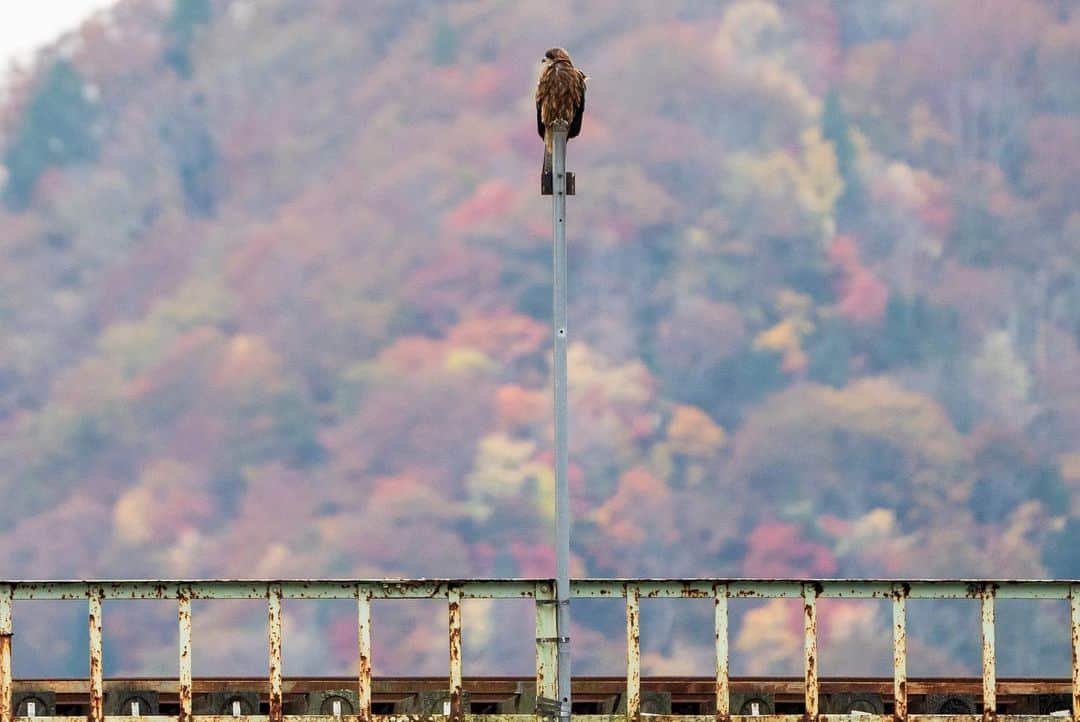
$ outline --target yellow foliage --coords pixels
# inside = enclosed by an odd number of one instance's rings
[[[756,349],[774,351],[783,355],[782,369],[790,373],[802,373],[808,365],[808,358],[801,346],[802,339],[814,331],[814,325],[809,317],[813,307],[812,299],[808,296],[784,288],[777,295],[777,309],[783,317],[783,320],[762,332],[755,338],[754,345]]]
[[[805,369],[808,362],[805,352],[801,349],[801,335],[799,329],[799,323],[793,319],[785,319],[761,333],[755,338],[754,345],[755,349],[776,351],[784,356],[782,365],[785,371],[796,372]]]
[[[473,469],[466,479],[466,486],[474,512],[483,519],[489,516],[494,502],[518,497],[529,479],[536,475],[540,465],[532,461],[536,448],[533,442],[526,440],[517,440],[504,433],[498,432],[489,435],[480,440]]]
[[[447,355],[444,363],[447,371],[453,373],[465,373],[473,371],[488,371],[496,367],[495,363],[489,356],[474,348],[453,348]]]
[[[735,649],[745,654],[750,661],[749,673],[755,675],[771,674],[797,658],[802,649],[802,638],[793,627],[793,612],[798,613],[787,600],[773,599],[747,613],[735,641]]]
[[[685,405],[676,406],[666,434],[674,451],[691,456],[710,457],[726,444],[726,434],[723,428],[715,423],[705,412],[696,407]]]
[[[836,202],[844,191],[844,183],[839,172],[836,156],[831,142],[822,137],[819,129],[813,128],[805,131],[802,136],[803,154],[801,173],[797,187],[800,204],[813,215],[823,218],[831,217]]]
[[[122,542],[136,544],[151,542],[168,542],[180,537],[189,529],[195,529],[213,515],[213,503],[200,469],[172,459],[162,459],[151,462],[142,473],[138,484],[123,494],[114,505],[113,519],[117,537]]]

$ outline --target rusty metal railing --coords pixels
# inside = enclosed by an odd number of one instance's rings
[[[584,579],[571,582],[572,598],[623,598],[626,606],[627,673],[625,715],[578,715],[593,722],[640,721],[645,716],[660,722],[791,722],[814,719],[829,722],[1016,722],[1059,719],[1060,715],[998,715],[995,634],[995,603],[997,599],[1065,600],[1070,606],[1072,661],[1072,721],[1080,722],[1080,581],[958,581],[659,579]],[[469,599],[534,599],[536,616],[536,698],[553,700],[557,696],[556,647],[558,639],[555,580],[274,580],[270,581],[0,581],[0,722],[26,721],[30,718],[15,717],[12,705],[12,602],[28,600],[84,600],[88,603],[90,700],[87,717],[52,717],[59,722],[119,722],[104,712],[102,605],[109,600],[168,599],[177,601],[179,630],[179,715],[146,717],[146,722],[226,722],[455,722],[526,722],[552,713],[539,704],[537,714],[472,715],[464,708],[462,690],[462,601]],[[447,600],[449,668],[448,715],[381,715],[372,713],[371,600],[419,598]],[[191,603],[193,599],[265,599],[267,603],[269,692],[268,714],[226,717],[193,714]],[[356,715],[284,715],[282,706],[282,599],[355,599],[358,617],[356,693],[359,707]],[[711,599],[715,607],[715,713],[707,715],[650,715],[641,710],[640,603],[642,598],[680,598]],[[817,600],[824,598],[890,600],[893,614],[893,715],[820,714],[817,639]],[[728,635],[729,599],[801,599],[804,619],[804,714],[778,715],[731,714]],[[909,599],[972,599],[980,602],[982,647],[982,715],[930,715],[909,713],[907,682],[907,603]]]

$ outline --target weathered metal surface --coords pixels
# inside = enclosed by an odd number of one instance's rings
[[[365,588],[357,588],[358,614],[358,716],[362,722],[367,722],[371,714],[372,688],[371,633],[371,606],[370,591]]]
[[[536,676],[535,693],[538,698],[558,699],[557,658],[557,615],[554,583],[548,582],[538,582],[535,589],[536,607],[536,624],[535,628],[536,644]]]
[[[729,670],[728,591],[727,585],[720,584],[714,588],[714,620],[716,677],[715,682],[715,722],[726,722],[730,714],[730,707]]]
[[[447,722],[446,715],[396,714],[378,714],[372,716],[372,722]],[[464,722],[531,722],[535,719],[532,715],[514,714],[469,714],[464,717]],[[283,715],[283,722],[360,722],[358,715]],[[780,715],[732,715],[732,722],[799,722],[805,718],[797,714]],[[839,715],[825,714],[818,717],[819,722],[890,722],[891,716],[865,715]],[[910,722],[979,722],[982,718],[977,715],[911,715]],[[270,722],[269,715],[243,715],[238,717],[217,715],[199,715],[199,722]],[[650,722],[708,722],[714,718],[710,715],[694,715],[658,714],[649,716]],[[626,722],[623,715],[603,714],[585,715],[574,714],[572,719],[582,722]],[[1049,719],[1059,719],[1033,715],[998,715],[999,722],[1045,722]],[[63,715],[49,717],[48,722],[88,722],[85,716]],[[175,722],[176,717],[163,715],[140,717],[145,722]],[[104,722],[130,722],[131,717],[109,716]],[[29,722],[29,718],[15,718],[21,722]]]
[[[98,590],[91,588],[88,592],[89,665],[90,685],[90,695],[88,716],[89,722],[101,722],[104,718],[103,652],[102,596]]]
[[[1070,617],[1072,661],[1071,680],[1073,722],[1080,722],[1080,584],[1073,584],[1070,590]]]
[[[12,689],[13,679],[12,656],[12,633],[13,629],[12,606],[12,594],[9,586],[0,586],[0,722],[11,722],[14,712],[12,705]]]
[[[894,585],[892,603],[893,627],[893,683],[894,717],[897,722],[905,722],[908,717],[907,645],[906,614],[906,590],[903,585]]]
[[[92,581],[28,581],[0,580],[0,585],[12,586],[14,600],[86,600],[90,587],[100,589],[103,599],[176,599],[184,588],[192,599],[263,599],[269,586],[278,586],[285,599],[354,599],[358,586],[369,588],[373,599],[444,598],[451,586],[460,588],[462,598],[532,598],[537,580],[511,579],[473,580],[311,580],[178,580],[156,581],[120,580]],[[1073,581],[898,580],[822,580],[811,582],[819,587],[818,598],[889,599],[895,584],[905,585],[910,599],[980,599],[984,588],[993,588],[998,599],[1068,599]],[[713,586],[728,583],[730,598],[799,598],[802,592],[802,580],[700,578],[693,579],[584,579],[571,581],[571,597],[622,597],[626,583],[636,584],[644,598],[711,598]]]
[[[578,680],[573,688],[588,701],[625,693],[626,721],[649,717],[661,722],[666,719],[739,720],[741,715],[731,715],[731,694],[766,685],[785,705],[802,701],[806,718],[846,719],[846,715],[820,715],[822,694],[859,690],[892,697],[895,722],[916,722],[926,715],[910,714],[909,697],[945,693],[981,696],[985,707],[979,720],[1050,719],[1026,715],[999,715],[996,710],[1028,711],[1030,706],[1018,706],[1015,695],[1063,693],[1072,695],[1073,722],[1080,722],[1080,581],[952,581],[677,579],[610,580],[584,579],[572,581],[570,593],[578,597],[622,597],[626,599],[628,656],[626,678]],[[485,706],[521,692],[522,682],[512,679],[462,680],[461,602],[470,598],[534,598],[536,602],[536,697],[559,698],[557,648],[566,631],[558,623],[557,583],[550,580],[383,580],[8,582],[0,580],[0,722],[15,720],[10,700],[22,683],[11,681],[11,609],[14,600],[81,599],[89,603],[90,678],[56,684],[57,693],[82,696],[90,722],[104,721],[104,692],[116,688],[102,679],[102,602],[111,599],[177,599],[180,634],[180,672],[177,680],[160,682],[155,688],[178,707],[178,722],[192,722],[193,697],[203,691],[226,689],[262,695],[270,713],[263,719],[282,722],[285,696],[304,689],[357,689],[359,722],[415,718],[371,713],[373,701],[381,705],[403,690],[446,689],[446,678],[402,681],[371,679],[370,604],[372,599],[445,598],[449,606],[451,715],[455,720],[510,719],[505,715],[471,715],[466,694]],[[663,689],[663,681],[640,678],[640,602],[641,598],[713,598],[715,612],[716,676],[686,685],[683,699],[712,705],[701,715],[656,715],[641,711],[644,695]],[[260,598],[268,599],[270,676],[268,680],[192,680],[191,600]],[[286,598],[329,599],[356,598],[359,618],[358,649],[360,656],[357,678],[339,683],[282,679],[282,600]],[[833,598],[891,599],[893,610],[894,678],[843,683],[819,679],[816,631],[816,599]],[[728,599],[799,598],[804,602],[805,670],[803,680],[731,680],[728,665]],[[997,680],[994,609],[997,597],[1020,599],[1070,599],[1073,659],[1071,680]],[[906,599],[975,599],[981,602],[983,675],[977,680],[913,680],[907,678]],[[935,721],[976,719],[973,715],[945,715]],[[506,706],[499,709],[532,711],[530,706]],[[795,720],[804,715],[779,715],[776,719]],[[605,719],[605,715],[586,715],[591,720]]]
[[[805,583],[802,592],[804,616],[804,658],[805,680],[805,702],[806,718],[811,719],[817,718],[819,712],[818,704],[819,700],[816,603],[819,586],[813,583]]]
[[[0,584],[12,586],[14,600],[86,600],[90,587],[100,589],[104,600],[176,599],[182,591],[193,599],[263,599],[271,585],[280,588],[282,599],[355,599],[357,586],[369,589],[374,599],[445,598],[449,587],[459,587],[463,598],[531,598],[537,580],[510,579],[482,580],[295,580],[289,581],[267,580],[179,580],[157,581],[121,580],[95,581],[15,581],[0,580]]]
[[[982,590],[981,601],[981,620],[982,640],[983,718],[984,722],[991,722],[996,716],[997,705],[996,672],[995,611],[995,590],[989,585]]]
[[[193,697],[192,670],[192,629],[191,598],[182,590],[178,599],[178,637],[179,647],[178,684],[177,688],[179,708],[178,722],[191,722]]]
[[[627,719],[633,722],[637,722],[641,716],[640,629],[640,591],[632,585],[628,585],[626,589],[626,632],[627,654],[627,678],[626,697]]]
[[[270,722],[281,722],[283,714],[282,665],[282,637],[283,633],[282,612],[282,591],[280,586],[270,585],[267,590],[268,610],[269,683],[269,716]]]
[[[453,722],[457,722],[463,719],[462,690],[462,623],[461,594],[459,588],[451,587],[448,592],[449,660],[449,677],[450,717]]]

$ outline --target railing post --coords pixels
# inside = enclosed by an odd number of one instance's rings
[[[995,591],[992,583],[986,583],[982,591],[981,599],[982,645],[983,718],[984,722],[989,722],[996,717],[996,672],[995,659],[996,653],[995,630]]]
[[[568,335],[567,306],[567,246],[565,234],[567,185],[566,160],[566,145],[569,129],[567,123],[558,120],[552,125],[553,143],[553,315],[554,337],[553,362],[555,477],[556,485],[556,586],[558,637],[557,648],[559,699],[561,704],[560,720],[570,722],[572,705],[571,697],[570,616],[570,592],[569,571],[570,549],[570,515],[568,473],[568,404],[567,355]]]
[[[906,584],[894,584],[892,588],[893,638],[893,673],[894,719],[898,722],[906,722],[908,715],[907,680],[906,610],[907,591]]]
[[[811,720],[816,719],[819,713],[819,695],[817,653],[816,604],[818,592],[816,583],[803,583],[802,588],[802,594],[804,605],[804,613],[805,691],[805,701],[806,719]]]
[[[1,585],[0,590],[0,722],[12,722],[14,714],[12,707],[12,638],[13,628],[12,605],[13,591],[10,585]]]
[[[282,619],[282,598],[283,594],[281,585],[272,584],[267,586],[268,614],[269,678],[269,722],[283,722],[282,645],[283,624]]]
[[[191,722],[193,713],[192,708],[193,691],[192,678],[192,638],[191,589],[180,589],[178,595],[179,657],[179,682],[178,686],[179,700],[179,722]]]
[[[456,586],[451,586],[448,590],[449,652],[450,667],[449,672],[450,716],[452,722],[461,722],[463,717],[462,680],[462,627],[461,588]]]
[[[88,591],[89,664],[90,692],[88,718],[90,722],[103,722],[104,718],[103,661],[103,633],[102,604],[103,594],[101,589],[92,587]]]
[[[558,703],[557,646],[557,618],[555,586],[552,582],[538,582],[535,588],[536,622],[535,628],[536,644],[536,675],[537,717],[543,716],[540,700],[552,700]]]
[[[727,722],[730,716],[729,663],[729,655],[728,644],[729,640],[728,623],[728,584],[719,584],[714,587],[714,618],[715,640],[716,670],[715,694],[716,698],[716,711],[715,716],[716,722]]]
[[[1080,722],[1080,584],[1071,584],[1069,593],[1072,660],[1072,713],[1074,722]]]
[[[636,585],[629,585],[625,587],[626,599],[626,631],[627,653],[627,688],[626,711],[627,721],[635,722],[640,719],[640,588]]]
[[[371,611],[370,606],[371,592],[366,586],[359,586],[357,592],[358,610],[358,711],[360,722],[366,722],[370,720],[372,691],[371,638]]]

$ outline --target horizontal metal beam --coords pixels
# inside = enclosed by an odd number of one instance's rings
[[[534,598],[537,585],[554,584],[551,579],[422,580],[311,580],[120,580],[42,581],[0,580],[0,589],[10,590],[13,600],[87,600],[96,590],[103,600],[178,599],[182,592],[194,599],[266,599],[267,589],[280,587],[283,599],[357,599],[362,590],[372,599],[446,599],[451,588],[461,589],[461,598]],[[640,590],[641,598],[714,598],[716,588],[726,586],[728,598],[801,598],[804,583],[818,589],[817,598],[891,599],[895,587],[903,589],[908,599],[981,599],[988,593],[999,599],[1069,599],[1071,586],[1080,582],[1066,580],[798,580],[701,578],[697,579],[580,579],[571,581],[571,594],[577,598],[624,597],[627,585]]]
[[[375,714],[369,718],[374,722],[448,722],[449,715]],[[537,718],[531,714],[464,714],[463,722],[535,722]],[[849,715],[821,714],[815,719],[819,722],[895,722],[893,715]],[[283,722],[362,722],[359,715],[284,715]],[[799,714],[779,715],[730,715],[731,722],[806,722],[806,716]],[[913,714],[908,716],[908,722],[982,722],[981,715],[931,715]],[[643,714],[642,717],[654,722],[714,722],[714,715]],[[239,716],[197,715],[198,722],[270,722],[270,715],[243,715]],[[104,718],[105,722],[132,722],[135,718],[141,722],[177,722],[177,716],[151,715],[137,717],[109,715]],[[1059,722],[1063,718],[1047,715],[997,715],[998,722]],[[626,722],[626,714],[574,714],[571,719],[583,722]],[[17,722],[29,722],[33,720],[52,722],[87,722],[87,717],[80,716],[16,717]]]

